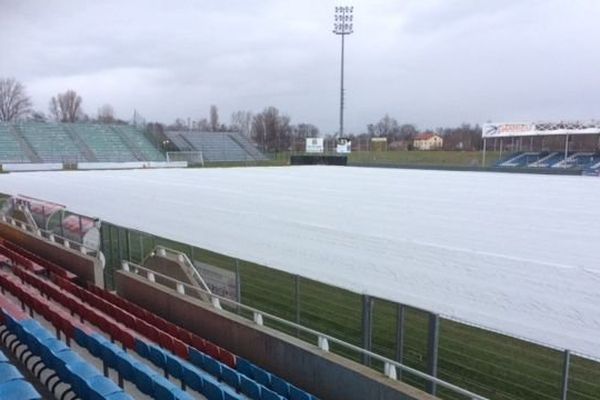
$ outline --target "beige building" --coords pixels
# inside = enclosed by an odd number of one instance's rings
[[[439,135],[429,132],[421,133],[417,135],[413,142],[413,145],[416,150],[437,150],[442,148],[443,144],[443,138]]]

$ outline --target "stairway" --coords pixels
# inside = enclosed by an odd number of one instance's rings
[[[63,125],[64,129],[68,135],[75,144],[79,150],[81,154],[85,157],[86,161],[91,162],[99,162],[96,156],[91,149],[81,138],[75,131],[71,126]]]
[[[37,153],[29,142],[22,134],[19,128],[15,125],[11,125],[11,129],[8,131],[14,136],[18,143],[22,151],[32,163],[43,163],[44,161]]]
[[[141,151],[124,133],[112,126],[108,127],[116,134],[119,136],[119,137],[132,153],[137,160],[140,161],[147,161],[147,159],[143,153]]]

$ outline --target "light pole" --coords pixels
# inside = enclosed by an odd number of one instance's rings
[[[343,116],[344,110],[344,42],[345,36],[353,33],[353,6],[340,6],[335,8],[334,25],[333,33],[341,36],[341,77],[340,100],[340,122],[339,137],[343,137],[343,126],[344,120]]]

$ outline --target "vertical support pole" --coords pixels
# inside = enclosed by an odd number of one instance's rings
[[[571,354],[569,350],[564,350],[563,367],[562,375],[561,396],[561,400],[567,400],[568,396],[569,373],[570,369],[570,358]]]
[[[241,276],[239,259],[235,258],[235,264],[236,284],[236,300],[238,303],[242,303],[241,292]]]
[[[144,243],[142,233],[138,234],[140,243],[140,259],[136,261],[140,263],[138,264],[142,264],[145,257],[144,247]]]
[[[405,327],[405,306],[401,304],[397,304],[396,311],[396,317],[397,321],[396,326],[396,360],[403,365],[404,351]],[[401,380],[402,374],[402,370],[398,370],[398,379]]]
[[[300,279],[299,275],[294,275],[294,286],[295,306],[296,310],[295,311],[295,323],[299,325],[300,325],[301,308],[300,301]],[[296,332],[296,336],[299,337],[300,333],[300,332],[297,328]]]
[[[501,137],[500,142],[499,155],[499,159],[502,159],[503,144],[503,140]]]
[[[125,235],[126,247],[126,251],[127,259],[128,261],[132,261],[131,252],[131,233],[129,229],[126,229]]]
[[[372,319],[373,309],[373,298],[368,295],[362,295],[362,322],[363,344],[363,349],[370,351],[372,350],[372,329],[373,323]],[[371,363],[370,357],[363,353],[362,362],[366,365],[370,365]]]
[[[428,369],[427,373],[433,377],[437,377],[438,355],[439,333],[439,315],[435,314],[430,314],[429,318],[428,341]],[[435,396],[437,391],[437,385],[433,382],[427,382],[427,392]]]
[[[486,166],[486,138],[484,138],[483,141],[482,161],[482,167],[485,168]]]
[[[530,139],[529,151],[531,152],[533,149],[533,136],[531,136]]]
[[[566,161],[568,157],[569,139],[569,134],[565,135],[565,140],[564,159],[564,168],[567,168],[567,163]]]
[[[344,137],[344,125],[343,127],[344,119],[344,63],[344,43],[345,35],[343,32],[341,35],[341,80],[340,103],[340,128],[339,137]]]

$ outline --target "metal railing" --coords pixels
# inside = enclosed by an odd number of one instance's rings
[[[237,310],[252,313],[252,321],[258,325],[264,325],[265,320],[270,320],[303,333],[317,337],[317,345],[322,351],[329,352],[329,344],[333,343],[343,348],[358,353],[363,356],[382,362],[384,366],[383,374],[390,379],[397,380],[398,375],[397,371],[405,372],[422,379],[433,385],[437,385],[472,400],[488,400],[487,398],[415,369],[396,361],[372,352],[329,335],[273,315],[224,297],[206,291],[200,288],[177,280],[168,276],[128,261],[122,261],[122,270],[145,278],[152,282],[156,282],[156,276],[175,284],[178,293],[185,295],[187,290],[201,292],[210,299],[209,304],[223,312],[223,305],[227,305]],[[242,317],[244,314],[234,314]]]

